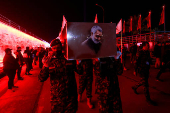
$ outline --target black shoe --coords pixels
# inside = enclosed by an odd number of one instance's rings
[[[25,80],[21,77],[19,78],[17,79],[19,80]]]
[[[136,90],[136,88],[132,87],[133,90],[135,94],[139,94]]]
[[[11,88],[6,91],[10,93],[15,92],[15,90]]]
[[[157,103],[151,100],[146,100],[149,105],[157,106]]]

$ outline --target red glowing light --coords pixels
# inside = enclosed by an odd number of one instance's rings
[[[20,31],[16,29],[4,24],[0,22],[0,61],[2,64],[2,60],[4,56],[5,52],[4,51],[6,47],[7,49],[7,47],[12,49],[12,52],[15,52],[17,48],[17,46],[21,46],[22,50],[23,52],[28,45],[30,48],[37,47],[41,47],[39,46],[46,48],[44,47],[49,47],[49,43],[45,42],[42,41],[34,37]]]

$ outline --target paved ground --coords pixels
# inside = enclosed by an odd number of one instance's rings
[[[25,71],[25,67],[23,67],[23,71],[22,74],[24,78],[24,80],[20,81],[18,81],[16,77],[15,81],[15,85],[19,86],[19,88],[14,92],[9,92],[7,89],[7,84],[8,78],[6,77],[0,79],[0,113],[50,113],[50,81],[49,79],[43,83],[39,82],[37,76],[40,70],[37,66],[34,66],[34,70],[30,72],[34,75],[27,76],[29,75],[23,75]],[[165,82],[157,82],[155,81],[155,77],[157,73],[159,70],[152,67],[151,66],[149,82],[150,88],[150,92],[151,98],[157,102],[159,106],[150,106],[146,103],[144,94],[143,93],[143,89],[142,87],[138,89],[139,95],[134,94],[133,90],[130,88],[140,80],[139,76],[135,76],[131,73],[133,72],[132,64],[128,63],[127,64],[129,70],[125,71],[124,71],[123,75],[119,76],[119,82],[123,111],[125,113],[169,113],[170,101],[170,72],[165,72],[167,73],[162,74],[161,79],[165,80],[163,81]],[[78,112],[76,113],[98,113],[97,98],[94,92],[95,87],[93,81],[93,95],[92,102],[97,106],[93,109],[89,109],[86,104],[86,95],[84,91],[83,95],[83,102],[79,103]],[[76,79],[78,84],[78,76],[76,73]],[[95,80],[95,75],[94,78]]]

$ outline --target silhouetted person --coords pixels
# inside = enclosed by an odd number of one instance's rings
[[[139,55],[136,62],[136,68],[140,69],[139,70],[139,74],[141,78],[140,82],[134,86],[132,88],[136,94],[138,94],[137,92],[137,88],[141,86],[144,86],[144,92],[146,99],[147,102],[152,105],[157,105],[156,103],[151,100],[149,92],[149,83],[148,85],[149,72],[151,61],[151,59],[149,49],[149,43],[147,42],[143,42],[142,45],[142,49],[139,53]]]
[[[132,43],[134,44],[130,47],[131,59],[131,63],[133,63],[136,59],[137,47],[136,43]]]
[[[156,81],[164,81],[160,79],[161,74],[164,72],[165,72],[166,68],[170,68],[170,50],[166,44],[165,46],[165,50],[162,61],[162,65],[156,77]]]
[[[18,80],[23,80],[23,79],[20,74],[21,74],[21,72],[24,60],[22,55],[21,52],[21,47],[17,47],[17,51],[15,52],[18,65],[19,65],[17,69],[17,74]]]
[[[32,66],[33,62],[33,47],[30,51],[30,62],[31,60],[30,65],[31,67],[29,68],[33,69],[33,64]]]
[[[161,43],[157,42],[155,45],[154,50],[154,56],[156,57],[155,68],[156,68],[160,67],[161,59],[161,46],[159,44]]]
[[[8,77],[9,78],[8,83],[8,87],[9,91],[13,92],[16,91],[12,88],[18,88],[18,86],[14,86],[14,80],[16,72],[16,70],[18,66],[17,60],[16,60],[12,54],[11,49],[10,48],[6,48],[5,51],[5,55],[3,59],[3,70]]]
[[[33,52],[34,57],[33,62],[34,60],[34,65],[37,65],[37,63],[36,63],[38,59],[38,56],[36,55],[37,51],[37,49],[34,49]]]
[[[31,59],[31,53],[28,46],[27,48],[26,46],[26,50],[24,52],[25,56],[24,54],[25,58],[26,68],[26,70],[25,74],[28,75],[33,75],[31,74],[30,74],[31,66],[31,62],[32,64]]]
[[[41,46],[40,48],[39,46],[38,51],[36,55],[38,56],[39,64],[39,68],[42,68],[43,66],[42,60],[45,54],[45,50],[44,52]]]

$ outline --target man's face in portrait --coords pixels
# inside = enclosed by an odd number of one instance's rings
[[[101,31],[97,30],[95,33],[91,32],[91,37],[94,43],[97,44],[103,42],[101,41],[103,36]]]

